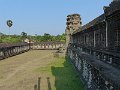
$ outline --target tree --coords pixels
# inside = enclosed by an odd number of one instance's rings
[[[42,41],[47,41],[45,42],[50,41],[52,40],[52,39],[51,35],[47,33],[44,33],[44,36],[42,36]]]
[[[21,35],[22,39],[28,38],[27,37],[27,33],[26,32],[22,32]]]

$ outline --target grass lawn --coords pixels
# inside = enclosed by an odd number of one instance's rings
[[[70,62],[70,61],[64,59],[66,58],[54,58],[53,62],[52,62],[49,64],[43,67],[37,68],[35,71],[35,72],[40,73],[47,75],[50,79],[48,83],[51,85],[49,85],[51,89],[48,90],[84,90],[84,87],[81,81],[80,82],[80,78],[77,72],[74,68]]]

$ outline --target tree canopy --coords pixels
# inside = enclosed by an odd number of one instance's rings
[[[64,32],[62,35],[51,35],[48,33],[44,33],[44,35],[36,35],[38,34],[33,35],[29,35],[25,32],[21,32],[21,35],[11,35],[10,34],[10,38],[9,35],[8,35],[1,33],[0,34],[0,43],[13,43],[22,42],[26,39],[28,39],[33,42],[51,42],[55,41],[60,42],[65,42],[66,40]]]

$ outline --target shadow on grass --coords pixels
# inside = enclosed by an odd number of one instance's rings
[[[59,67],[51,66],[51,69],[52,73],[55,77],[55,84],[56,90],[84,90],[84,87],[81,81],[80,80],[80,79],[79,75],[75,69],[72,65],[70,61],[66,58],[66,59],[63,64],[63,67]]]

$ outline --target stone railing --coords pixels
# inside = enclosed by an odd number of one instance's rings
[[[103,52],[95,50],[89,48],[81,47],[80,46],[75,44],[70,44],[68,48],[67,55],[70,59],[80,74],[81,78],[85,83],[87,89],[94,90],[120,90],[120,70],[118,66],[119,66],[119,63],[120,58],[118,54],[114,55],[111,53]],[[115,62],[118,62],[118,63],[115,64]]]
[[[8,43],[0,43],[0,60],[13,56],[23,53],[30,50],[57,50],[62,47],[63,49],[65,46],[65,44],[61,42],[40,42],[38,43],[16,43],[12,44]]]
[[[35,42],[37,43],[31,43],[31,45],[30,43],[31,49],[38,50],[57,50],[61,47],[65,47],[65,43],[61,42],[37,42],[39,43]]]
[[[13,44],[7,43],[0,43],[0,60],[3,59],[13,56],[17,55],[30,50],[30,45],[27,43],[17,43]]]

